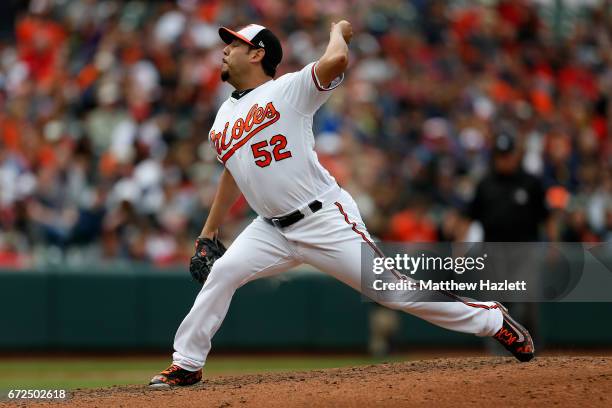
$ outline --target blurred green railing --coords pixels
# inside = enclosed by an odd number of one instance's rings
[[[152,270],[142,265],[112,269],[73,270],[58,268],[41,271],[0,271],[0,350],[27,349],[51,350],[170,349],[175,330],[190,307],[199,289],[184,270]],[[215,349],[268,349],[281,350],[326,349],[365,350],[368,336],[368,310],[373,306],[362,301],[358,293],[331,278],[320,274],[292,272],[280,278],[257,280],[240,289],[234,298],[228,316],[214,340]],[[612,327],[608,324],[612,313],[612,303],[548,303],[539,306],[541,313],[541,340],[548,345],[579,346],[612,346]],[[480,340],[472,336],[446,331],[407,315],[403,315],[397,340],[400,345],[455,346],[478,345]]]

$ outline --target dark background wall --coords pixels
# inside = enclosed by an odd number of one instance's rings
[[[128,269],[102,270],[62,270],[4,272],[0,274],[0,349],[4,351],[29,349],[48,350],[167,350],[171,348],[174,332],[192,304],[199,289],[183,271],[158,271],[145,268],[132,267]],[[327,349],[366,350],[368,336],[367,315],[371,304],[362,301],[358,293],[327,276],[292,272],[284,279],[265,279],[253,282],[240,289],[234,298],[226,320],[214,340],[215,349],[238,350],[318,350]],[[612,303],[546,303],[539,305],[541,313],[541,341],[548,346],[581,347],[609,346],[612,342],[612,327],[607,323],[612,312]],[[397,339],[399,346],[478,346],[481,340],[472,336],[444,330],[408,315],[402,315],[401,329]]]

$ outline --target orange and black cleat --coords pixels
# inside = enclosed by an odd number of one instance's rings
[[[202,378],[202,369],[195,371],[189,371],[173,364],[172,365],[151,379],[151,380],[148,386],[158,388],[180,386],[187,386],[197,384]]]
[[[499,342],[521,362],[528,362],[534,357],[535,347],[531,336],[526,329],[510,316],[506,308],[502,305],[497,303],[503,315],[503,324],[501,328],[493,337],[495,339]]]

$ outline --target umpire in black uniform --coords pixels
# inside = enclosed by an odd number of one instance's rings
[[[539,179],[523,171],[521,165],[522,155],[516,147],[515,140],[511,133],[504,131],[497,136],[493,150],[492,169],[480,182],[476,189],[475,195],[469,207],[468,214],[470,218],[480,221],[484,230],[484,240],[488,242],[531,242],[540,240],[539,228],[549,214],[546,207],[544,189]]]
[[[496,136],[490,172],[478,183],[473,199],[468,208],[468,216],[472,219],[480,222],[484,231],[484,242],[531,242],[540,241],[540,230],[548,215],[544,189],[539,179],[525,172],[522,168],[522,154],[517,147],[513,133],[505,129]],[[537,303],[515,303],[507,305],[537,340],[537,307]],[[508,279],[512,278],[512,274],[530,270],[530,260],[517,248],[518,256],[512,253],[512,246],[508,246],[509,252],[500,256],[508,256],[507,269]]]

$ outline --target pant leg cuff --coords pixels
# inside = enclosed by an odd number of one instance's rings
[[[173,364],[178,366],[186,370],[191,371],[197,371],[203,368],[204,363],[199,361],[188,358],[181,355],[176,351],[173,355]]]

